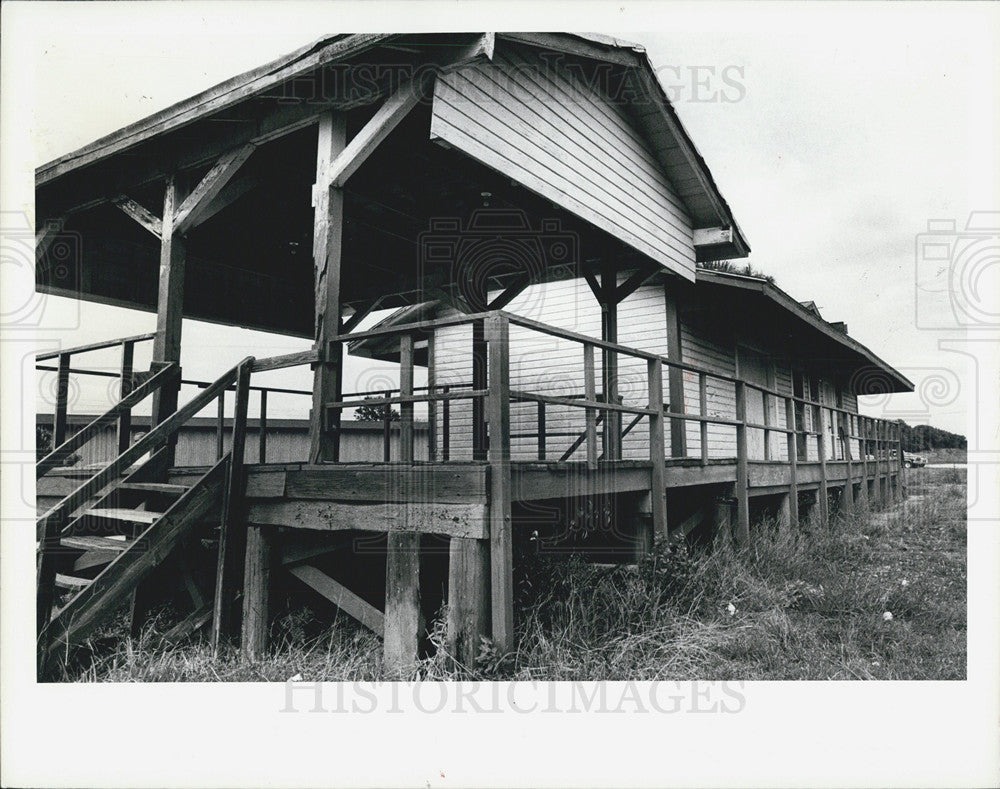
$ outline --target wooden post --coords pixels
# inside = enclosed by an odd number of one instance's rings
[[[794,402],[791,397],[785,398],[786,427],[789,431],[786,440],[789,468],[789,522],[794,527],[799,526],[798,497],[798,487],[797,480],[798,476],[797,437],[797,428]]]
[[[70,362],[71,358],[70,354],[60,354],[58,358],[58,365],[56,387],[56,398],[53,416],[53,428],[51,449],[55,449],[66,441],[69,379]]]
[[[488,399],[487,406],[490,430],[488,456],[490,467],[490,548],[492,624],[494,645],[502,653],[510,652],[514,648],[513,612],[511,482],[510,448],[509,322],[505,315],[495,314],[489,317],[485,327],[489,350]]]
[[[242,620],[242,649],[245,657],[251,660],[255,660],[261,657],[267,648],[269,625],[269,600],[271,557],[271,535],[267,526],[249,525],[247,531]]]
[[[772,432],[768,428],[771,424],[771,403],[770,399],[771,395],[767,392],[761,391],[763,419],[763,423],[765,427],[763,431],[763,453],[765,461],[771,461],[770,437]]]
[[[124,399],[133,389],[134,341],[127,341],[122,344],[122,354],[120,372],[120,399]],[[117,432],[117,453],[120,454],[127,449],[131,441],[131,407],[122,411],[118,419]]]
[[[183,198],[177,179],[171,178],[166,183],[162,221],[159,282],[157,308],[157,326],[152,349],[152,362],[154,367],[159,363],[180,363],[186,253],[184,236],[174,233],[174,215]],[[156,426],[176,410],[181,378],[179,374],[174,381],[167,382],[153,394],[151,425]],[[173,440],[168,447],[168,467],[173,465]]]
[[[586,428],[585,427],[587,467],[591,469],[596,469],[598,460],[596,425],[596,410],[588,406],[585,410]],[[583,344],[583,352],[585,395],[585,399],[592,402],[596,400],[596,386],[594,366],[594,347],[589,344]]]
[[[489,614],[490,544],[488,540],[465,538],[451,538],[449,549],[448,612],[447,630],[449,651],[459,664],[468,668],[474,667],[481,637],[489,634]]]
[[[664,286],[666,327],[668,350],[667,357],[670,362],[683,362],[681,331],[676,299],[670,284]],[[667,373],[670,411],[677,413],[685,413],[683,370],[668,365]],[[683,457],[687,455],[686,438],[686,420],[678,419],[670,419],[671,457]],[[707,392],[704,386],[704,375],[699,376],[699,396],[703,416],[707,408]],[[703,466],[707,461],[707,423],[702,422],[702,454]]]
[[[654,541],[654,532],[652,520],[652,498],[651,493],[639,493],[637,494],[625,494],[618,497],[625,522],[631,525],[631,532],[633,539],[633,545],[632,560],[637,562],[648,556],[652,549]]]
[[[736,419],[738,423],[736,427],[737,450],[736,487],[737,509],[736,540],[740,547],[746,546],[749,542],[749,502],[748,479],[748,452],[746,418],[746,395],[745,384],[742,380],[735,383],[736,393]]]
[[[331,165],[346,146],[346,122],[343,114],[335,111],[322,115],[319,120],[314,211],[313,253],[315,293],[315,343],[321,357],[314,370],[313,399],[310,429],[311,439],[310,460],[315,463],[337,459],[339,452],[339,433],[329,430],[326,418],[326,403],[341,400],[343,344],[338,342],[331,348],[329,339],[340,333],[341,321],[340,287],[344,198],[342,189],[331,185],[329,175]],[[333,417],[334,427],[339,423],[338,414]]]
[[[383,461],[387,463],[391,461],[391,427],[392,423],[391,416],[391,407],[385,404],[383,412]],[[385,398],[391,397],[393,393],[390,389],[383,393]]]
[[[866,421],[864,417],[858,415],[856,419],[858,438],[858,443],[862,474],[861,475],[861,483],[859,487],[859,497],[863,508],[867,510],[869,506],[868,495],[868,475],[869,477],[868,467],[866,433]]]
[[[546,441],[545,437],[546,429],[546,404],[543,402],[537,402],[537,448],[538,460],[543,461],[546,459]]]
[[[732,499],[728,496],[716,496],[713,501],[713,517],[712,521],[713,535],[713,541],[724,544],[728,543],[732,536]]]
[[[849,418],[842,412],[838,411],[838,422],[843,454],[846,465],[846,478],[842,500],[842,509],[848,512],[854,511],[854,503],[852,456],[850,442]]]
[[[442,404],[442,439],[441,458],[444,463],[450,461],[450,401],[446,399]],[[448,394],[451,388],[445,385],[442,389],[442,394]]]
[[[487,344],[485,338],[485,328],[483,320],[478,320],[473,323],[473,343],[472,347],[473,377],[473,389],[480,390],[486,388],[487,376]],[[485,460],[487,456],[487,446],[486,405],[481,398],[474,398],[472,402],[472,436],[473,460]]]
[[[898,472],[899,496],[899,501],[904,501],[907,497],[907,483],[902,446],[902,424],[897,422],[896,429]]]
[[[429,400],[427,406],[428,421],[427,436],[428,459],[431,463],[437,461],[437,417],[438,405],[436,401]],[[433,330],[428,334],[427,357],[427,389],[429,397],[437,394],[436,388],[435,336]]]
[[[224,454],[224,431],[225,427],[224,422],[225,396],[225,391],[219,393],[217,404],[216,435],[216,461],[220,460]]]
[[[823,525],[827,525],[829,521],[829,509],[826,462],[827,458],[825,427],[825,423],[822,406],[815,406],[815,413],[818,426],[817,441],[818,452],[820,467],[820,476],[819,489],[817,495],[820,512],[820,517]]]
[[[602,339],[607,342],[618,343],[618,317],[617,278],[613,263],[607,259],[603,264],[601,285],[602,289],[601,307],[602,323]],[[621,425],[619,412],[606,411],[603,420],[603,435],[604,459],[612,461],[621,459],[620,449]],[[605,403],[618,403],[618,353],[607,349],[602,349],[602,385]]]
[[[246,479],[244,471],[244,460],[249,388],[253,360],[251,356],[238,366],[230,459],[220,525],[215,593],[213,610],[212,641],[213,653],[217,654],[222,641],[233,633],[233,606],[237,590],[241,589],[246,547],[245,516],[245,499]]]
[[[384,627],[384,659],[387,670],[394,673],[404,670],[417,660],[420,634],[419,579],[420,555],[420,534],[415,532],[394,532],[387,535],[386,600]],[[400,429],[399,458],[401,462],[412,463],[414,459],[413,424],[413,402],[400,404]],[[405,334],[400,336],[400,395],[413,396],[413,335]]]
[[[260,392],[259,433],[258,450],[258,462],[263,465],[266,461],[267,433],[267,406],[268,390],[262,389]]]
[[[419,577],[419,560],[420,534],[413,532],[390,532],[387,537],[386,588],[384,626],[384,662],[386,670],[391,674],[403,672],[417,660],[420,632]]]
[[[651,465],[650,476],[650,505],[653,533],[667,540],[669,527],[666,502],[665,429],[663,411],[663,391],[662,386],[663,364],[661,359],[649,359],[647,363],[647,382],[649,398],[649,407],[653,412],[649,417],[649,456]]]
[[[708,448],[708,431],[709,423],[703,420],[699,422],[700,436],[700,444],[701,466],[707,466],[709,457]],[[701,416],[706,418],[708,409],[707,400],[707,374],[703,372],[699,372],[699,407]],[[671,407],[673,411],[673,405],[671,402]]]
[[[412,397],[414,392],[414,337],[410,334],[400,335],[400,395],[404,397]],[[402,402],[400,406],[400,459],[404,462],[414,462],[414,402]]]

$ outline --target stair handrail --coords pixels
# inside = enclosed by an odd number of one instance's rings
[[[133,407],[165,384],[179,372],[179,368],[175,363],[164,367],[98,417],[77,432],[36,463],[36,480],[54,468],[99,432],[101,428],[117,419],[121,413]]]
[[[46,539],[58,539],[58,534],[52,534],[57,525],[61,533],[61,527],[71,513],[115,478],[127,467],[152,448],[168,439],[189,419],[211,402],[236,381],[239,365],[233,367],[181,408],[165,419],[137,441],[38,519],[37,526]]]

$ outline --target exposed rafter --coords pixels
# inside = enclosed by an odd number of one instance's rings
[[[58,234],[61,232],[65,221],[63,218],[48,219],[36,233],[35,240],[36,260],[41,260],[45,255]]]
[[[178,208],[174,215],[174,233],[183,234],[201,223],[203,215],[209,208],[213,200],[222,190],[252,154],[257,147],[251,143],[235,149],[222,156],[202,179]]]

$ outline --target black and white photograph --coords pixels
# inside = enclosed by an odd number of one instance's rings
[[[7,3],[2,6],[1,530],[3,783],[12,786],[990,786],[1000,781],[998,567],[1000,560],[1000,9],[990,4],[708,3],[550,4],[271,2]]]

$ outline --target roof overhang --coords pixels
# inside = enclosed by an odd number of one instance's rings
[[[856,358],[860,366],[867,364],[878,368],[885,375],[880,380],[890,384],[890,392],[913,392],[915,387],[911,381],[861,343],[833,324],[822,319],[814,305],[810,308],[811,302],[801,303],[779,288],[765,280],[750,276],[699,269],[696,280],[698,286],[712,286],[734,290],[742,295],[763,299],[765,307],[777,308],[803,327],[815,332]]]

